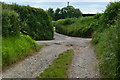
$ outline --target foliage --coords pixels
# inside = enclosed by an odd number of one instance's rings
[[[47,13],[51,18],[53,21],[54,14],[54,10],[51,8],[50,7],[47,11]]]
[[[77,18],[68,18],[66,19],[61,19],[57,21],[53,21],[53,25],[56,27],[57,25],[59,27],[63,25],[68,25],[72,24],[76,22]]]
[[[5,37],[16,36],[20,34],[20,28],[19,30],[20,24],[20,22],[18,17],[20,16],[16,13],[17,12],[11,11],[6,9],[5,11],[5,8],[2,12],[2,21],[3,19],[2,23],[2,27],[3,31],[2,29],[2,35]]]
[[[57,58],[53,61],[52,65],[51,65],[46,69],[45,69],[43,73],[39,74],[41,75],[36,78],[67,78],[67,71],[72,60],[72,58],[74,51],[72,50],[68,50],[64,52],[59,55],[58,58]]]
[[[101,73],[102,76],[106,78],[120,78],[120,46],[119,48],[120,44],[120,1],[118,2],[113,2],[108,5],[105,11],[101,17],[100,17],[98,21],[98,25],[97,29],[94,34],[92,38],[92,42],[96,45],[96,49],[97,57],[99,58],[99,62]]]
[[[81,17],[83,18],[74,19],[76,18],[71,18],[67,19],[59,20],[55,22],[54,21],[54,25],[56,28],[56,32],[70,36],[85,37],[91,37],[92,34],[95,28],[94,29],[93,23],[94,25],[96,21],[97,20],[92,17]]]
[[[109,25],[115,24],[116,20],[117,20],[117,16],[120,11],[120,1],[118,2],[112,2],[107,6],[102,18],[103,26],[106,25],[109,27],[111,26]]]
[[[100,34],[98,35],[100,35],[100,39],[99,42],[96,46],[96,51],[99,61],[100,61],[99,64],[101,72],[101,75],[106,78],[116,78],[117,74],[116,72],[118,67],[117,63],[118,61],[118,59],[116,55],[118,54],[118,47],[119,49],[118,42],[118,36],[117,31],[118,31],[116,27],[117,26],[112,26],[111,28],[107,29],[103,32]]]
[[[16,12],[20,14],[20,18],[23,23],[27,24],[26,26],[22,27],[21,31],[22,33],[30,35],[33,39],[39,40],[52,39],[53,39],[53,28],[50,20],[47,14],[41,9],[34,8],[27,6],[22,6],[14,5],[13,8]]]
[[[7,24],[9,25],[9,26],[5,26],[8,30],[8,28],[10,25],[8,24],[16,24],[15,27],[19,28],[18,29],[20,28],[20,32],[18,33],[22,32],[20,33],[31,36],[32,38],[36,40],[40,40],[53,39],[53,29],[52,24],[49,17],[46,12],[42,9],[39,9],[28,6],[22,6],[15,4],[10,5],[6,4],[3,3],[3,11],[4,9],[8,9],[8,10],[16,12],[19,16],[19,17],[20,18],[14,17],[17,18],[16,21],[15,21],[11,19],[10,19],[12,23]],[[10,12],[12,13],[9,12],[8,17],[7,16],[6,17],[7,13],[6,11],[6,15],[4,14],[2,14],[6,16],[3,16],[3,19],[6,20],[7,20],[8,23],[10,21],[6,19],[8,18],[9,17],[14,13]],[[7,25],[5,21],[3,23],[3,25]],[[17,23],[17,20],[18,19],[21,20]],[[4,31],[4,28],[3,30],[3,35],[4,33],[5,32],[7,31]],[[8,35],[12,35],[10,34],[8,33]]]
[[[95,19],[99,19],[103,14],[102,13],[98,13],[95,15],[94,16]]]
[[[82,16],[82,12],[78,9],[76,9],[72,6],[68,6],[61,9],[59,8],[56,9],[54,15],[54,19],[55,21],[60,19],[71,18],[76,17],[77,18]]]
[[[42,47],[42,46],[37,45],[34,40],[32,40],[29,36],[21,35],[18,37],[19,36],[13,37],[6,38],[8,37],[5,38],[4,36],[2,39],[2,63],[3,65],[2,66],[3,68],[12,64],[21,59],[22,59],[27,56],[32,54],[33,51],[37,51],[38,49]]]

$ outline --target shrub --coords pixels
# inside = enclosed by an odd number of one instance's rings
[[[10,5],[2,3],[3,5],[3,27],[4,25],[3,30],[3,34],[5,35],[9,34],[7,35],[14,35],[9,33],[11,32],[10,31],[12,32],[10,33],[13,33],[13,29],[15,30],[14,31],[14,33],[18,33],[22,32],[20,33],[31,36],[32,38],[36,40],[40,40],[53,39],[53,27],[50,19],[46,12],[42,9],[39,9],[28,6],[22,6],[15,4]],[[6,31],[7,30],[4,28],[10,29]],[[15,29],[16,27],[18,30]],[[15,27],[13,28],[12,30],[12,27]],[[7,22],[8,24],[5,23]],[[20,16],[17,16],[18,15]],[[10,28],[7,28],[8,27]],[[20,29],[20,32],[19,30]]]
[[[92,42],[96,45],[96,49],[97,57],[99,58],[100,68],[102,76],[106,78],[120,78],[120,55],[119,51],[120,53],[120,47],[119,49],[120,44],[119,39],[120,41],[120,2],[113,2],[111,3],[107,6],[107,7],[105,11],[98,21],[98,27],[94,34],[94,36],[92,38]]]
[[[20,22],[18,17],[20,16],[16,13],[16,12],[8,10],[3,10],[2,15],[2,21],[3,19],[2,23],[2,27],[3,31],[2,29],[2,35],[5,37],[16,36],[20,34],[20,28],[19,30],[20,24],[19,26]]]
[[[59,20],[55,22],[53,23],[55,23],[56,31],[56,32],[70,36],[85,37],[91,37],[92,34],[94,29],[95,29],[95,26],[92,25],[95,24],[96,21],[97,20],[92,17],[81,17],[83,18],[74,19],[76,18],[67,19]]]
[[[117,53],[118,55],[118,36],[117,32],[116,34],[117,30],[116,26],[112,26],[111,28],[107,29],[103,32],[100,34],[100,39],[97,46],[96,47],[96,52],[98,57],[100,61],[99,63],[102,76],[106,78],[116,78],[117,76],[118,62]]]
[[[103,28],[105,24],[107,26],[105,27],[110,27],[110,25],[115,24],[116,20],[117,20],[117,16],[120,11],[120,1],[116,2],[112,2],[107,6],[105,11],[101,19],[103,19],[101,21],[103,25]]]
[[[15,5],[12,6],[12,9],[16,11],[20,16],[21,21],[26,24],[25,26],[21,27],[21,31],[23,34],[27,34],[31,36],[32,38],[36,40],[40,40],[53,39],[53,29],[52,24],[49,18],[49,17],[44,10],[30,7],[28,6],[20,6],[15,4]]]
[[[94,16],[95,19],[99,19],[103,14],[102,13],[98,13],[95,15]]]

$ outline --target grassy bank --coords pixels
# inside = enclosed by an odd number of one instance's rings
[[[53,61],[52,65],[51,65],[46,69],[45,69],[43,73],[42,73],[36,78],[67,78],[67,71],[72,60],[72,58],[74,51],[72,50],[68,50],[64,52],[58,56],[58,58]]]
[[[36,44],[34,40],[32,40],[29,36],[21,35],[19,37],[15,37],[5,38],[3,36],[2,41],[2,60],[3,64],[2,62],[3,65],[1,66],[5,67],[10,65],[21,59],[22,59],[27,56],[32,54],[32,52],[34,52],[40,49],[42,46]]]
[[[97,20],[93,17],[84,17],[80,18],[76,19],[78,18],[71,18],[59,20],[55,22],[53,22],[53,23],[56,28],[56,32],[70,36],[79,37],[91,37],[92,34],[94,30],[94,27],[91,25],[94,24],[96,21]]]

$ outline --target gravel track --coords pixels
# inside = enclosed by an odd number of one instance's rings
[[[17,64],[14,66],[12,66],[3,72],[3,77],[6,78],[35,78],[37,76],[47,68],[58,55],[64,51],[68,49],[72,49],[76,52],[74,54],[72,63],[68,71],[68,77],[71,78],[99,78],[99,70],[97,66],[97,61],[96,57],[94,53],[94,49],[90,43],[91,39],[89,38],[78,38],[65,36],[57,33],[55,33],[55,40],[45,41],[35,41],[39,44],[41,44],[45,45],[45,47],[41,49],[38,53],[25,59],[26,60],[21,61]]]

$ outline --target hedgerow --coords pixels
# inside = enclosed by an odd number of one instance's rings
[[[5,9],[7,10],[3,10],[2,13],[2,22],[3,20],[2,25],[2,30],[3,28],[2,33],[3,37],[17,36],[20,34],[20,24],[19,26],[20,22],[18,17],[20,16],[16,13],[17,12],[12,11]]]
[[[7,20],[7,19],[8,18],[12,19],[11,18],[10,16],[13,14],[13,11],[17,13],[15,14],[14,12],[14,14],[16,18],[16,21],[12,22],[14,23],[10,23],[9,20],[7,21],[8,23],[9,27],[10,26],[9,24],[14,25],[16,25],[16,30],[20,28],[20,33],[31,36],[33,39],[38,40],[42,40],[53,39],[53,29],[51,21],[49,17],[46,12],[42,9],[35,8],[28,6],[22,6],[15,4],[10,5],[6,4],[3,3],[3,10],[5,9],[9,10],[9,14],[7,16],[9,17],[5,17],[4,16],[4,20]],[[15,34],[16,36],[16,33],[12,33],[14,34],[7,34],[9,35],[13,35]],[[5,32],[3,28],[3,37],[4,35],[4,34],[6,31]],[[8,25],[4,23],[3,23],[3,25]],[[18,18],[19,20],[19,22],[17,22]],[[19,16],[16,15],[18,14]],[[13,28],[8,28],[11,29]],[[11,10],[12,12],[10,12]],[[5,15],[4,13],[3,15]],[[13,17],[14,19],[14,16]],[[6,27],[7,29],[7,26]]]
[[[120,44],[120,1],[118,2],[113,2],[108,5],[105,11],[101,17],[99,18],[98,19],[98,25],[97,29],[94,34],[92,38],[92,42],[96,45],[96,49],[95,50],[97,54],[97,56],[99,60],[100,71],[102,76],[102,77],[109,78],[120,78],[120,46],[119,48]]]
[[[78,18],[71,18],[59,20],[55,22],[53,22],[53,23],[56,28],[56,32],[70,36],[81,37],[91,37],[94,30],[94,27],[91,25],[95,24],[96,20],[94,17],[84,17],[80,18],[76,19]]]

